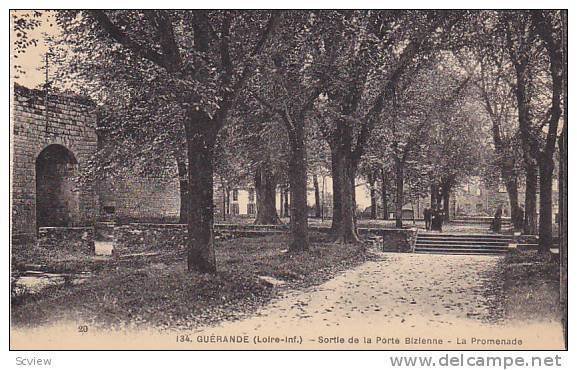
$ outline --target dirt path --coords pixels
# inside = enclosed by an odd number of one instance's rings
[[[503,304],[504,300],[499,265],[502,257],[407,254],[381,254],[379,260],[368,262],[338,275],[323,284],[298,291],[292,289],[266,306],[255,316],[189,332],[175,331],[140,331],[117,333],[90,331],[87,335],[77,333],[77,323],[60,323],[51,326],[13,333],[11,341],[25,348],[44,348],[48,337],[55,348],[69,348],[166,349],[425,349],[561,349],[563,345],[560,323],[550,319],[526,321],[504,316]]]
[[[405,254],[386,254],[381,261],[365,263],[357,268],[346,272],[323,284],[300,292],[289,292],[282,298],[265,307],[258,316],[236,322],[225,323],[217,327],[202,329],[194,334],[194,341],[211,339],[204,336],[247,335],[254,342],[255,338],[280,337],[286,342],[265,344],[273,348],[287,347],[286,341],[295,335],[302,344],[287,344],[291,348],[367,348],[393,349],[422,348],[481,348],[485,349],[558,348],[562,345],[561,329],[559,323],[537,322],[528,323],[503,317],[499,296],[501,287],[495,270],[500,257]],[[205,346],[238,348],[238,344],[212,343]],[[406,341],[412,337],[427,339],[426,345]],[[359,339],[359,344],[349,343],[350,337]],[[505,340],[504,344],[491,342],[496,339]],[[370,337],[371,343],[363,343]]]

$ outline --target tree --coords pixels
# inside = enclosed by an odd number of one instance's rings
[[[188,269],[213,273],[216,269],[213,232],[213,193],[214,149],[218,135],[246,82],[254,72],[256,62],[277,25],[279,17],[277,13],[266,12],[145,10],[115,11],[92,10],[88,11],[57,11],[57,21],[65,31],[66,39],[72,52],[82,56],[68,66],[94,95],[104,95],[115,85],[116,79],[135,78],[153,82],[155,97],[175,104],[181,109],[188,164]],[[135,111],[148,103],[146,99],[148,92],[136,91],[140,104],[131,106],[128,112]],[[114,73],[110,73],[106,66],[113,66]]]
[[[286,177],[286,166],[288,159],[287,137],[286,133],[272,117],[261,110],[256,110],[244,101],[236,110],[227,129],[228,139],[225,145],[226,150],[232,154],[227,157],[227,161],[240,170],[240,178],[246,178],[250,177],[254,184],[256,196],[256,211],[255,224],[277,224],[281,223],[276,211],[276,192],[278,183]]]
[[[512,220],[516,229],[523,229],[523,219],[519,216],[521,211],[519,205],[518,184],[523,173],[521,142],[518,128],[514,121],[516,120],[516,105],[514,95],[514,70],[509,59],[504,37],[495,37],[495,32],[488,28],[482,20],[486,19],[481,15],[481,22],[477,23],[479,32],[471,46],[458,52],[460,63],[471,77],[481,102],[491,123],[491,130],[493,141],[494,153],[492,161],[506,187],[509,199]]]
[[[535,54],[535,39],[536,35],[526,12],[520,13],[505,13],[501,18],[505,35],[506,44],[510,59],[515,71],[515,79],[514,90],[517,104],[519,128],[523,150],[523,157],[525,164],[526,189],[524,230],[525,234],[537,234],[537,214],[536,203],[538,174],[536,159],[531,148],[531,123],[529,82],[530,76],[530,63]]]
[[[377,183],[380,171],[380,168],[369,162],[366,166],[364,163],[360,165],[359,173],[363,174],[367,181],[367,184],[369,189],[371,206],[370,205],[371,211],[370,218],[373,220],[377,220],[378,208]]]
[[[259,67],[259,73],[254,76],[251,93],[256,102],[273,114],[285,128],[288,136],[290,151],[288,170],[288,177],[290,185],[290,193],[291,241],[288,249],[294,252],[309,250],[308,226],[306,130],[309,114],[322,91],[327,79],[325,68],[333,63],[336,51],[330,43],[330,21],[314,12],[304,11],[295,11],[284,17],[281,30],[276,36],[271,46],[272,57]]]
[[[454,19],[443,12],[423,12],[415,11],[397,12],[377,11],[365,13],[351,11],[335,13],[334,17],[340,37],[339,58],[332,71],[332,82],[326,93],[326,99],[321,107],[325,118],[324,134],[331,149],[333,186],[333,218],[332,231],[337,242],[359,242],[356,230],[355,214],[354,183],[359,163],[367,145],[368,140],[381,112],[391,103],[398,80],[420,60],[419,56],[426,54],[436,45],[444,31],[448,31],[454,24]]]
[[[567,278],[568,274],[568,257],[567,253],[568,241],[568,144],[568,93],[567,86],[568,82],[567,75],[567,68],[563,68],[563,105],[565,108],[563,111],[563,126],[562,133],[559,138],[559,154],[560,158],[559,181],[559,198],[560,212],[559,223],[560,243],[559,247],[560,253],[560,301],[563,311],[562,316],[565,344],[565,348],[568,348],[568,337],[567,333],[568,327],[568,307],[567,296],[568,282]],[[567,11],[561,12],[562,21],[561,25],[562,29],[563,65],[567,66],[568,56],[568,43],[567,34],[568,30],[567,15]]]
[[[536,193],[536,181],[539,177],[539,249],[541,253],[548,253],[552,240],[552,181],[554,166],[554,158],[558,127],[562,111],[561,103],[563,67],[562,58],[561,17],[559,11],[527,11],[513,14],[509,12],[504,18],[508,49],[516,74],[515,90],[517,102],[520,132],[523,143],[524,155],[527,164],[526,169],[527,187],[526,192]],[[532,232],[535,221],[529,225],[527,232]],[[539,172],[537,176],[536,165]],[[528,210],[533,204],[527,206]]]
[[[325,176],[330,175],[330,152],[324,139],[318,127],[319,123],[313,114],[307,135],[307,148],[314,148],[314,150],[307,152],[307,163],[309,173],[312,177],[312,182],[315,198],[314,210],[316,218],[324,218],[324,212],[325,208],[324,199],[324,189],[321,196],[321,190],[319,182],[319,177],[323,178],[323,185]]]
[[[470,90],[470,78],[466,77],[464,82],[458,88],[459,98],[439,112],[440,118],[430,133],[430,140],[426,150],[424,161],[429,164],[429,177],[438,189],[441,198],[436,200],[438,206],[442,200],[442,207],[445,211],[445,219],[450,221],[450,195],[454,188],[470,177],[479,175],[484,159],[484,154],[487,150],[486,139],[483,129],[485,122],[481,113],[483,109],[476,101]]]
[[[395,97],[392,109],[383,114],[382,123],[376,140],[382,143],[381,155],[389,157],[391,161],[395,183],[395,215],[396,227],[402,227],[402,208],[404,204],[404,197],[406,174],[409,164],[412,168],[411,171],[418,173],[428,172],[426,168],[417,169],[427,165],[428,161],[422,156],[431,140],[433,126],[441,128],[440,124],[452,110],[453,105],[460,99],[463,91],[468,84],[468,78],[462,78],[459,82],[459,76],[454,76],[443,67],[445,60],[427,62],[398,82],[395,88]],[[443,132],[439,131],[438,135],[444,137]]]
[[[40,11],[29,11],[25,12],[21,11],[13,11],[10,18],[11,24],[11,35],[12,43],[11,56],[14,60],[12,67],[13,77],[17,78],[26,73],[26,72],[19,63],[19,58],[31,47],[37,45],[38,40],[29,33],[39,27],[42,23],[41,18],[43,13]]]
[[[534,144],[539,143],[538,147],[532,146],[533,150],[537,149],[536,157],[539,164],[540,193],[539,230],[539,249],[541,253],[549,253],[552,243],[552,183],[554,167],[554,158],[559,122],[562,112],[561,100],[563,91],[563,75],[565,67],[563,60],[563,43],[561,11],[532,11],[531,16],[537,32],[543,43],[548,56],[548,64],[549,74],[546,81],[546,89],[550,92],[549,97],[550,101],[547,106],[547,113],[542,125],[546,130],[546,134],[543,134],[543,129],[536,133],[537,140],[532,140]]]

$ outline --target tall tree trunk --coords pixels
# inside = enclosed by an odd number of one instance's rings
[[[290,202],[291,215],[290,216],[291,241],[289,246],[289,250],[294,251],[300,251],[309,250],[308,221],[307,196],[307,177],[306,154],[304,131],[304,122],[300,122],[295,125],[294,131],[291,136],[291,154],[289,162]]]
[[[357,213],[356,192],[356,167],[352,163],[350,168],[351,174],[349,175],[351,183],[351,191],[352,201],[351,208],[353,216],[353,226],[356,233],[357,223]]]
[[[439,204],[442,200],[442,208],[444,211],[444,221],[450,221],[451,217],[451,211],[450,198],[451,190],[453,186],[455,179],[454,175],[447,175],[442,178],[440,186],[440,199],[436,199]]]
[[[559,247],[560,253],[560,303],[563,311],[562,318],[565,346],[566,350],[568,347],[567,325],[568,319],[568,304],[567,300],[568,296],[568,258],[567,254],[568,240],[568,177],[568,111],[567,68],[563,68],[563,111],[564,125],[559,140],[559,153],[560,157],[559,178],[559,239],[560,243]],[[562,24],[563,54],[563,65],[567,66],[568,55],[567,30],[567,10],[561,10]]]
[[[228,212],[228,191],[227,186],[224,180],[221,177],[221,181],[222,195],[223,196],[222,203],[222,215],[223,221],[226,221],[226,216]]]
[[[340,175],[341,170],[339,166],[338,159],[337,149],[331,146],[331,175],[332,179],[333,201],[332,223],[331,228],[331,234],[335,235],[341,227],[341,221],[342,217],[341,212],[341,188],[340,183],[341,173]]]
[[[568,313],[567,300],[568,278],[568,177],[568,135],[567,127],[568,121],[567,108],[564,108],[564,125],[562,133],[559,138],[559,154],[560,158],[559,175],[559,244],[560,266],[560,303],[563,311],[562,320],[564,330],[565,348],[567,348],[567,317]],[[565,77],[564,107],[567,107],[567,94],[566,86],[567,82]],[[566,13],[564,16],[564,28],[566,28]]]
[[[492,128],[493,140],[497,157],[502,179],[505,183],[509,199],[511,212],[511,217],[515,230],[521,230],[523,227],[523,220],[519,218],[520,211],[518,199],[518,185],[517,174],[514,169],[514,161],[509,153],[513,152],[512,151],[509,144],[504,144],[501,134],[501,127],[499,115],[496,115],[488,99],[486,104],[492,121]],[[508,145],[508,150],[504,147]]]
[[[388,200],[387,183],[386,173],[384,169],[381,169],[381,197],[383,212],[383,217],[384,221],[389,219]]]
[[[284,189],[282,186],[279,190],[280,206],[279,211],[280,209],[280,217],[283,217],[284,213]]]
[[[539,252],[544,254],[549,252],[552,245],[552,180],[554,163],[552,159],[541,161],[540,166],[539,183],[540,187],[539,210]]]
[[[289,187],[285,187],[284,192],[284,217],[290,217],[290,204],[289,197],[290,191]]]
[[[518,118],[521,136],[523,153],[523,157],[525,165],[526,177],[525,217],[524,224],[524,233],[534,235],[537,231],[537,213],[536,204],[537,178],[537,169],[535,160],[532,154],[532,144],[530,140],[531,135],[530,128],[530,118],[529,105],[526,88],[528,84],[527,75],[528,60],[522,58],[522,60],[515,61],[514,65],[516,73],[516,78],[515,93],[517,102]]]
[[[439,194],[439,187],[437,183],[433,182],[431,185],[431,195],[430,193],[431,201],[431,207],[436,206],[438,210],[439,206],[440,200],[438,196]]]
[[[279,224],[280,220],[276,211],[276,187],[277,183],[272,172],[268,166],[264,165],[256,170],[254,179],[256,196],[256,204],[257,212],[254,224]]]
[[[355,172],[352,166],[349,156],[344,152],[338,157],[339,176],[338,180],[340,191],[340,226],[335,232],[334,236],[337,243],[357,243],[360,241],[356,229],[355,201],[354,190],[355,192],[354,183]]]
[[[371,210],[371,219],[376,221],[377,217],[377,195],[376,184],[376,179],[373,173],[369,173],[367,180],[370,188]]]
[[[315,217],[317,218],[321,218],[321,207],[320,192],[319,187],[318,178],[316,174],[314,174],[313,177],[313,181],[315,197]]]
[[[188,174],[186,160],[183,158],[178,158],[177,161],[178,176],[179,180],[180,200],[179,223],[184,224],[188,223],[188,208],[190,201],[188,198],[188,190],[189,186],[188,179]]]
[[[338,200],[340,217],[337,216],[338,224],[332,230],[336,242],[341,243],[357,243],[360,241],[356,229],[356,213],[355,184],[356,166],[353,162],[351,147],[352,143],[352,126],[347,122],[341,122],[338,126],[336,133],[337,138],[335,148],[330,152],[334,161],[333,166],[335,170],[333,174],[333,183],[338,183],[339,201]],[[335,213],[333,216],[333,225],[335,225]]]
[[[560,155],[559,182],[559,243],[560,265],[560,303],[563,311],[562,320],[564,332],[565,348],[567,348],[567,324],[568,308],[567,304],[568,274],[568,178],[568,154],[567,121],[568,117],[566,112],[568,108],[565,108],[564,119],[565,120],[562,134],[559,139]],[[565,89],[564,107],[567,107],[567,94]]]
[[[404,172],[403,165],[399,159],[395,159],[395,175],[396,193],[395,216],[395,226],[402,229],[403,223],[402,211],[404,203]]]
[[[450,221],[450,189],[446,187],[443,187],[442,194],[442,199],[444,214],[444,221]]]
[[[554,162],[555,148],[557,143],[558,125],[562,113],[561,108],[561,96],[563,93],[565,66],[563,62],[563,39],[559,37],[559,30],[554,29],[553,22],[550,18],[541,11],[532,12],[533,19],[536,23],[536,30],[542,39],[549,56],[549,70],[551,78],[551,103],[549,112],[546,141],[544,147],[539,156],[540,192],[539,240],[539,249],[541,253],[548,253],[551,247],[552,237],[552,178],[554,167]]]
[[[214,245],[213,218],[213,150],[217,135],[216,124],[204,113],[195,111],[190,113],[185,122],[185,129],[189,169],[188,174],[189,186],[188,247],[187,263],[189,271],[196,271],[210,273],[216,272],[216,263]]]
[[[226,185],[225,192],[226,196],[225,201],[226,214],[229,215],[230,215],[230,197],[231,189],[229,185]]]
[[[525,206],[525,216],[523,228],[524,230],[524,234],[533,235],[537,235],[537,186],[538,178],[536,165],[530,164],[526,166]]]
[[[520,211],[518,199],[518,187],[517,180],[516,176],[514,177],[509,177],[505,184],[507,191],[510,205],[511,213],[511,219],[515,229],[520,231],[523,227],[523,220],[519,217]]]

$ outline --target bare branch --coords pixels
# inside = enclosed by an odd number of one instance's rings
[[[99,24],[102,28],[111,38],[136,54],[150,61],[163,68],[167,68],[167,64],[163,55],[144,45],[134,40],[121,29],[113,23],[103,10],[90,10],[89,13]]]
[[[155,10],[158,27],[158,33],[163,53],[167,61],[174,70],[175,71],[180,69],[182,64],[179,47],[176,41],[172,20],[169,13],[164,10]]]
[[[290,118],[287,112],[277,108],[271,103],[256,93],[252,92],[252,96],[267,110],[271,113],[278,116],[285,125],[289,131],[289,132],[293,132],[295,126],[291,122]]]
[[[230,29],[231,25],[232,17],[231,13],[227,13],[224,20],[223,20],[221,36],[220,47],[221,62],[225,71],[223,82],[228,85],[232,79],[233,71],[233,67],[230,55],[229,45],[230,35]]]
[[[243,87],[255,68],[254,64],[249,62],[244,68],[239,78],[224,97],[220,111],[219,109],[217,120],[221,126],[224,124],[224,119],[233,105]],[[279,22],[280,14],[279,12],[274,11],[264,29],[259,36],[257,44],[249,56],[249,60],[253,58],[260,53],[274,32]]]

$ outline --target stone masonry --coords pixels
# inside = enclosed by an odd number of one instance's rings
[[[70,95],[45,94],[42,90],[29,89],[15,84],[12,103],[11,148],[11,166],[12,238],[15,243],[36,239],[37,229],[37,210],[38,202],[37,189],[43,189],[42,184],[37,184],[37,168],[47,171],[55,167],[50,165],[50,161],[57,161],[56,154],[46,155],[46,153],[67,153],[66,163],[60,164],[60,168],[67,166],[67,173],[76,173],[86,165],[97,149],[96,121],[97,117],[95,104],[86,98]],[[56,213],[59,208],[71,207],[61,226],[85,226],[93,224],[96,219],[98,211],[98,199],[91,186],[72,186],[69,179],[64,179],[57,184],[67,183],[64,189],[58,192],[44,183],[50,201],[47,207],[54,207]],[[46,177],[54,179],[59,174],[49,173]],[[56,207],[55,203],[59,202],[63,203]],[[39,163],[40,158],[46,162]]]

